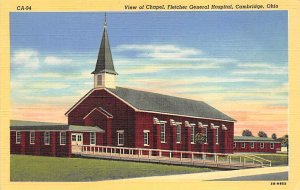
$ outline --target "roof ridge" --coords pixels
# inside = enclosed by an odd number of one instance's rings
[[[270,137],[266,137],[252,136],[244,136],[240,135],[242,136],[234,136],[234,138],[251,138],[264,139],[269,139],[274,140],[274,139]],[[275,138],[275,140],[276,140],[276,139]]]
[[[155,94],[171,97],[180,98],[178,99],[183,99],[191,101],[201,102],[206,104],[208,105],[210,105],[205,102],[201,100],[197,100],[193,99],[185,98],[173,95],[163,94],[155,92],[152,92],[144,90],[133,89],[131,88],[121,87],[117,86],[116,88],[120,88],[136,91],[150,93]],[[109,89],[111,89],[110,87]]]
[[[203,101],[196,100],[185,98],[174,96],[141,90],[140,90],[117,86],[115,89],[111,88],[105,88],[110,92],[116,95],[121,98],[128,103],[138,109],[144,111],[157,111],[163,113],[176,114],[189,116],[209,118],[216,119],[221,119],[231,121],[237,121],[226,114],[210,105]],[[150,104],[145,103],[149,101],[140,100],[132,98],[135,94],[141,98],[146,95],[150,97],[150,101],[155,101]],[[157,101],[169,100],[175,102],[168,104],[154,103],[157,99],[157,98],[161,99]],[[208,116],[212,113],[217,114],[214,116]],[[170,110],[171,106],[173,110]],[[197,115],[201,113],[201,116]],[[180,105],[175,105],[179,103]],[[189,108],[186,107],[189,106]]]
[[[55,123],[48,121],[49,122],[45,121],[39,121],[25,120],[12,119],[11,118],[10,123],[13,122],[25,122],[29,123],[29,122],[38,124],[39,123],[51,125],[51,124],[56,125],[69,125],[66,123]]]

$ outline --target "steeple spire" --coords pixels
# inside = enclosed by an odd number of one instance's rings
[[[101,43],[98,55],[98,57],[95,69],[92,73],[93,74],[104,73],[108,73],[112,74],[117,75],[117,73],[114,68],[112,56],[110,46],[107,31],[107,27],[106,14],[105,12],[104,21],[104,26]]]
[[[104,25],[105,28],[107,26],[106,17],[106,12],[105,12]]]
[[[93,75],[94,73],[94,87],[96,88],[100,87],[109,88],[115,88],[115,80],[117,73],[114,68],[114,66],[111,52],[107,31],[107,27],[106,14],[105,12],[104,19],[104,24],[102,38],[99,51],[95,69],[92,73]]]

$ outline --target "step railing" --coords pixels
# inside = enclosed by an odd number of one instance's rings
[[[254,158],[247,155],[245,155],[243,156],[244,160],[244,163],[246,159],[250,159],[248,160],[254,164],[257,163],[262,167],[263,167],[263,162],[259,160]]]
[[[142,160],[149,160],[165,161],[174,162],[187,163],[191,165],[201,164],[206,165],[212,165],[216,167],[221,166],[228,166],[229,168],[240,167],[246,167],[250,165],[256,164],[262,167],[263,166],[263,162],[256,158],[251,157],[244,155],[240,155],[220,153],[197,152],[189,151],[168,150],[158,149],[137,148],[123,147],[107,146],[95,145],[82,145],[79,150],[80,150],[79,154],[91,154],[95,155],[100,154],[107,156],[111,158],[122,158]]]
[[[256,158],[256,159],[261,161],[263,165],[263,166],[267,166],[271,167],[272,165],[272,161],[266,159],[258,156],[256,155],[249,155],[249,157],[253,157]]]

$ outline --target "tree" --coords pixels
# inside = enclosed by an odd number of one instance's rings
[[[281,144],[283,147],[287,147],[287,152],[289,148],[289,144],[288,135],[284,135],[284,136],[277,139],[277,140],[281,142]]]
[[[206,142],[206,138],[207,138],[204,134],[200,133],[198,133],[195,135],[195,139],[196,143],[200,143],[200,144],[204,142]]]
[[[266,133],[263,131],[259,131],[258,134],[259,137],[263,137],[267,138],[268,137]]]
[[[276,140],[277,138],[277,136],[274,132],[272,135],[272,139]]]
[[[277,140],[281,142],[282,146],[288,146],[288,135],[284,135],[284,136],[277,139]]]
[[[250,130],[246,129],[247,130],[243,130],[242,135],[243,136],[253,136],[252,132]]]
[[[285,135],[283,138],[283,143],[287,148],[287,152],[289,149],[289,144],[288,135]]]

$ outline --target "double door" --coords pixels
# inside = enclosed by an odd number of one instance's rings
[[[81,147],[83,144],[83,134],[81,133],[72,133],[72,153],[80,152],[81,151]]]

